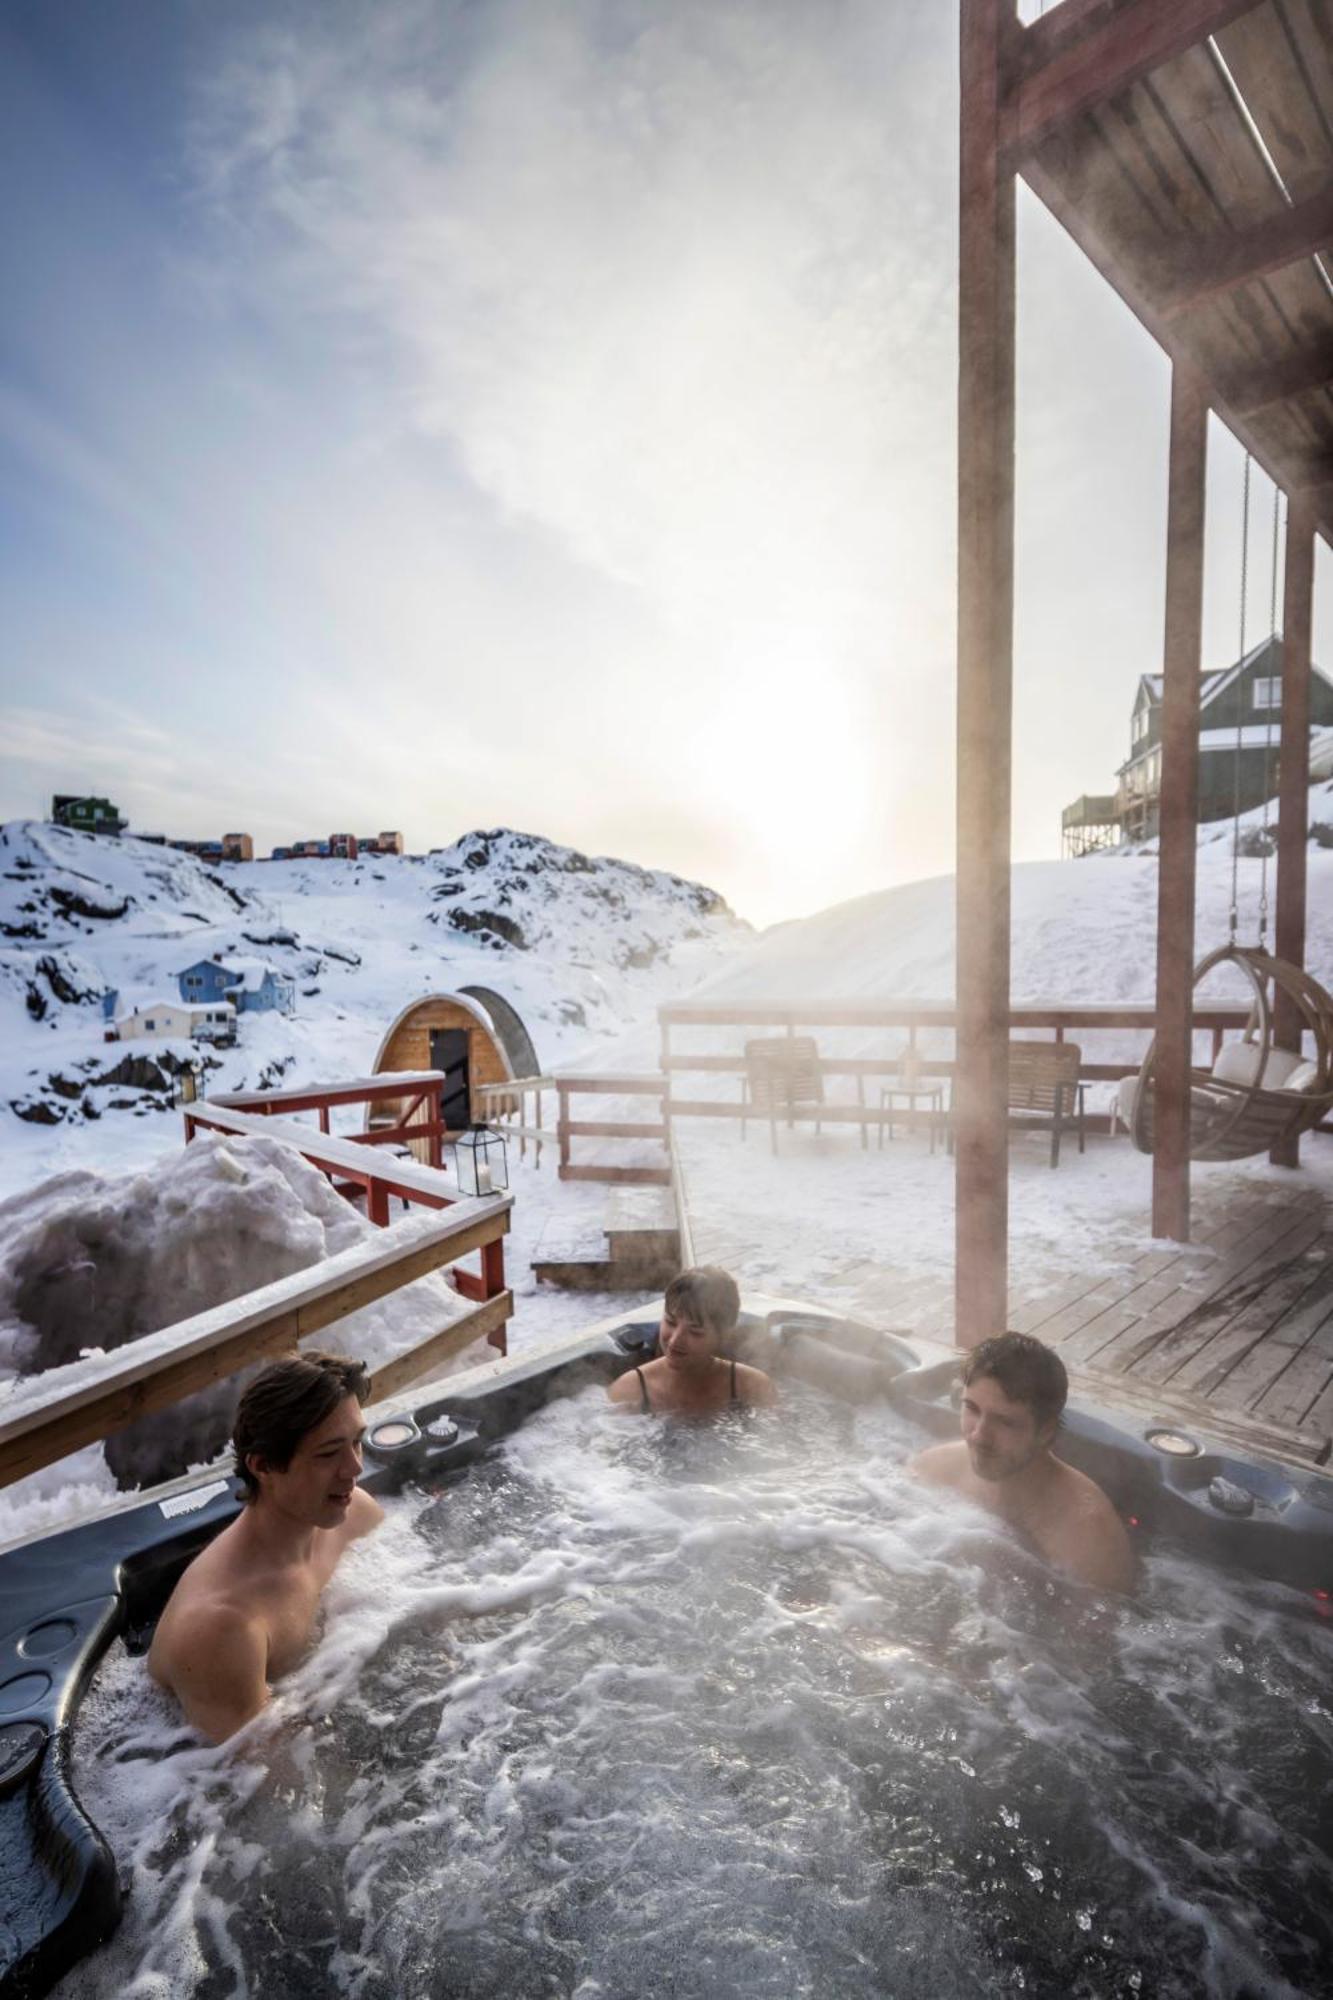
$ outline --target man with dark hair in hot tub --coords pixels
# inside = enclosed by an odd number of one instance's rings
[[[273,1681],[297,1664],[309,1643],[320,1596],[347,1544],[377,1527],[384,1511],[359,1485],[364,1427],[360,1401],[368,1392],[368,1375],[362,1362],[312,1351],[273,1362],[253,1377],[240,1398],[233,1433],[237,1473],[245,1487],[243,1512],[185,1569],[159,1621],[147,1661],[153,1678],[177,1697],[189,1721],[216,1743],[231,1736],[265,1707]]]
[[[1066,1369],[1056,1353],[1032,1336],[1006,1332],[973,1348],[962,1363],[961,1442],[931,1447],[913,1459],[910,1469],[923,1481],[951,1488],[1010,1523],[1050,1564],[1092,1588],[1127,1593],[1134,1581],[1134,1558],[1126,1530],[1097,1483],[1056,1457],[1052,1449],[1069,1390]]]

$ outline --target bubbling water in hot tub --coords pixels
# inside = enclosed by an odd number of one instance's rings
[[[442,1494],[405,1496],[380,1535],[354,1549],[330,1590],[326,1636],[239,1758],[194,1746],[129,1658],[113,1660],[83,1707],[75,1780],[133,1882],[122,1932],[58,1990],[132,2000],[340,1994],[378,2000],[439,1996],[916,1996],[1004,1994],[1291,1994],[1315,1990],[1333,1949],[1321,1813],[1333,1771],[1329,1631],[1291,1594],[1232,1583],[1165,1555],[1150,1560],[1143,1602],[1115,1613],[1068,1589],[963,1504],[919,1491],[900,1470],[915,1440],[887,1408],[850,1410],[795,1387],[778,1418],[729,1417],[704,1428],[612,1416],[599,1389],[554,1405]]]

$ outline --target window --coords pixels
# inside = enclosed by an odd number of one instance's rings
[[[1132,742],[1136,744],[1146,736],[1148,728],[1148,712],[1145,706],[1135,709],[1132,720]]]
[[[1257,710],[1272,710],[1281,708],[1282,698],[1282,680],[1280,676],[1268,677],[1260,677],[1256,676],[1253,681],[1253,707]]]
[[[155,1031],[156,1027],[155,1021],[151,1016],[145,1020],[144,1026],[146,1031],[151,1032]]]

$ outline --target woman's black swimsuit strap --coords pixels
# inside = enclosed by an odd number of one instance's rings
[[[740,1399],[737,1392],[736,1371],[736,1359],[730,1358],[730,1400],[733,1405],[739,1403]]]
[[[642,1367],[636,1366],[634,1371],[638,1378],[641,1396],[641,1408],[644,1413],[652,1413],[652,1404]]]

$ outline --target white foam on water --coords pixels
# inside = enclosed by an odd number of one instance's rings
[[[1150,1559],[1140,1604],[1109,1608],[1058,1582],[982,1515],[905,1479],[909,1436],[889,1411],[835,1409],[796,1389],[780,1416],[697,1428],[624,1420],[594,1391],[552,1406],[454,1486],[394,1503],[382,1532],[353,1549],[328,1590],[323,1638],[265,1715],[229,1750],[199,1748],[133,1659],[113,1656],[88,1699],[78,1733],[75,1780],[134,1885],[121,1933],[59,1989],[66,1996],[339,1994],[362,2000],[448,1995],[899,1996],[1014,1992],[1284,1995],[1308,1990],[1327,1944],[1327,1857],[1319,1850],[1318,1787],[1333,1777],[1329,1631],[1287,1592],[1234,1585],[1166,1554]]]

